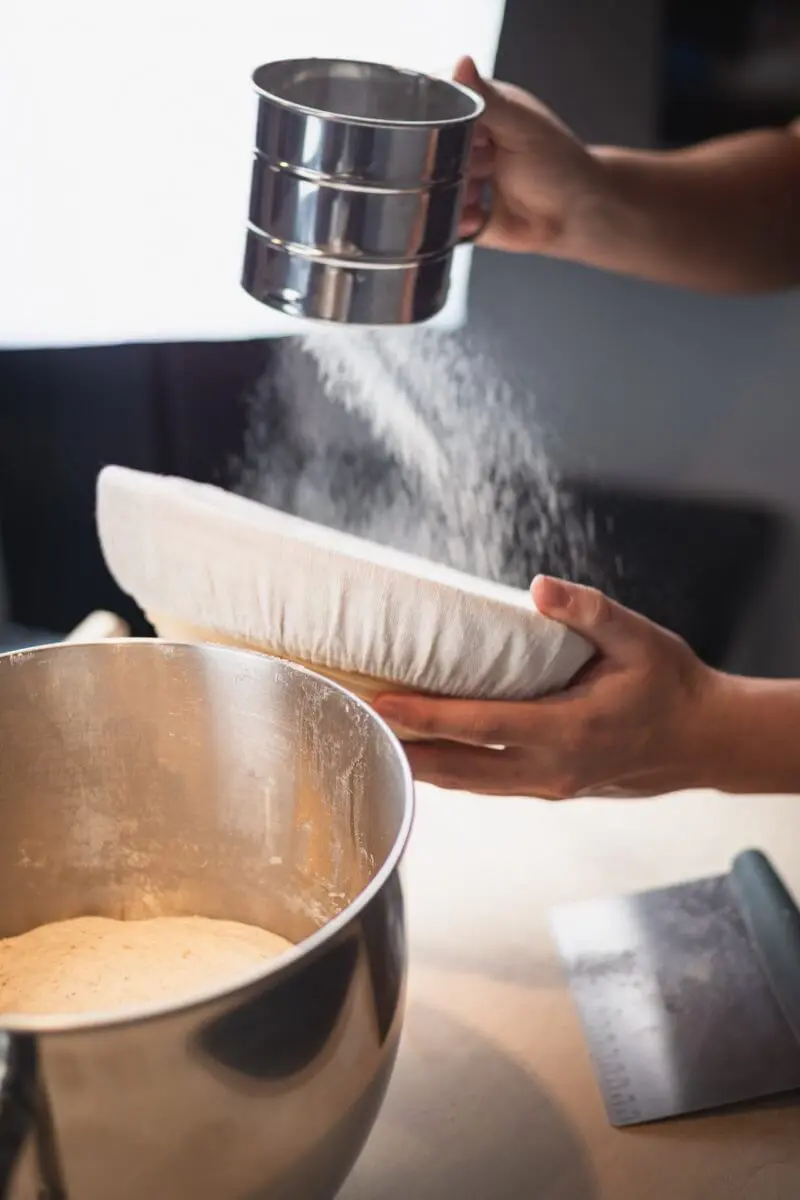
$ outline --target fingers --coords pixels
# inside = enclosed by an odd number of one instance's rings
[[[511,210],[500,191],[494,194],[492,203],[491,218],[487,226],[485,236],[480,239],[480,243],[501,250],[547,253],[561,235],[562,231],[562,222],[548,216],[527,213],[521,215]]]
[[[493,138],[511,139],[514,143],[519,131],[519,125],[514,108],[503,93],[493,82],[482,78],[473,59],[469,57],[464,57],[459,60],[454,73],[454,80],[475,92],[483,99],[485,107],[475,136],[480,138],[481,133],[488,134]]]
[[[469,169],[469,175],[470,183],[481,184],[492,178],[495,168],[495,149],[493,144],[487,140],[477,142],[472,148]]]
[[[522,217],[512,212],[505,203],[501,194],[493,192],[488,200],[483,198],[483,189],[479,189],[481,199],[477,202],[467,204],[463,210],[459,228],[459,235],[472,237],[481,229],[481,234],[476,244],[494,249],[520,252],[521,247],[529,251],[546,251],[560,233],[560,224],[547,218],[534,219],[529,215]]]
[[[463,57],[456,67],[455,80],[480,94],[486,106],[475,130],[470,161],[469,181],[459,233],[462,238],[476,238],[477,244],[503,250],[546,251],[561,233],[560,222],[545,214],[520,213],[512,211],[505,199],[502,186],[487,195],[487,186],[495,181],[497,152],[520,151],[526,144],[529,115],[519,101],[509,97],[507,86],[482,79],[473,60]]]
[[[467,237],[471,238],[486,227],[490,216],[491,198],[487,196],[485,184],[473,179],[468,185],[459,223],[459,233],[462,238]]]
[[[535,579],[531,588],[534,604],[540,613],[557,621],[583,636],[607,656],[625,661],[640,657],[651,650],[656,629],[649,620],[613,601],[595,589],[568,582],[541,576]]]
[[[477,205],[463,210],[459,225],[459,236],[462,238],[473,238],[486,224],[486,216],[484,211]]]
[[[523,762],[515,752],[464,746],[460,747],[442,743],[409,744],[405,748],[415,779],[442,788],[470,791],[490,795],[525,795]]]
[[[506,106],[505,97],[493,82],[482,77],[473,59],[467,56],[459,60],[454,73],[454,80],[476,93],[483,99],[485,107],[477,132],[478,138],[482,132],[493,132],[492,127],[497,119],[502,119]]]
[[[483,83],[479,72],[474,60],[471,56],[463,56],[459,60],[456,66],[453,77],[456,82],[479,93]]]
[[[494,147],[490,141],[484,140],[475,145],[472,150],[468,182],[465,192],[459,231],[460,236],[471,238],[487,225],[487,213],[490,207],[491,199],[488,186],[494,173],[495,159]]]
[[[530,704],[496,701],[436,699],[422,695],[386,695],[376,698],[375,708],[384,719],[402,729],[425,738],[442,739],[478,747],[514,747],[530,743],[537,735],[537,721],[535,707]]]
[[[470,179],[465,192],[464,205],[465,209],[478,208],[484,201],[486,197],[486,186],[485,182],[479,179]]]

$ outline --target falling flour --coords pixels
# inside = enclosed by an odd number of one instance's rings
[[[376,330],[325,328],[284,341],[276,351],[278,360],[252,396],[246,453],[238,490],[248,496],[299,516],[433,559],[479,576],[524,587],[540,569],[577,578],[586,574],[588,547],[546,454],[542,433],[530,404],[520,413],[520,397],[473,338],[419,327]]]
[[[46,924],[15,937],[0,939],[0,1012],[6,1016],[47,1015],[105,1012],[158,1003],[174,1003],[202,990],[221,987],[250,972],[291,947],[285,939],[261,928],[236,922],[199,917],[159,917],[131,922],[92,916]]]

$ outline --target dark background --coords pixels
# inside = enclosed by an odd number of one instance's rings
[[[659,138],[663,144],[677,145],[757,125],[787,124],[800,113],[800,7],[795,0],[770,0],[766,3],[749,0],[727,0],[719,4],[698,3],[693,0],[670,0],[663,14],[662,71],[659,122]]]
[[[752,486],[707,487],[701,468],[689,480],[646,469],[646,454],[615,471],[615,455],[580,449],[580,435],[569,442],[571,423],[584,432],[601,419],[609,444],[624,440],[636,404],[643,437],[657,443],[662,420],[689,452],[696,441],[691,404],[681,406],[681,375],[674,374],[674,407],[648,420],[644,396],[652,381],[645,370],[623,384],[606,364],[607,347],[591,343],[595,309],[579,311],[573,297],[588,305],[596,288],[605,287],[619,318],[614,330],[614,357],[647,362],[648,338],[685,336],[686,355],[692,355],[696,311],[708,317],[705,339],[715,345],[716,366],[736,352],[741,328],[757,327],[766,309],[736,312],[733,326],[714,308],[693,309],[696,300],[625,281],[606,281],[566,264],[520,263],[478,251],[473,276],[471,317],[488,339],[512,338],[510,360],[523,380],[519,404],[527,404],[545,371],[544,416],[568,447],[555,445],[574,509],[599,530],[595,552],[602,581],[620,598],[683,633],[709,661],[731,665],[793,531],[791,503]],[[244,437],[247,397],[276,360],[276,342],[217,343],[0,352],[0,521],[8,617],[26,628],[64,633],[95,607],[111,607],[145,628],[132,606],[118,593],[103,567],[94,530],[93,499],[96,473],[108,461],[229,485]],[[509,0],[496,74],[534,89],[588,139],[669,146],[761,124],[784,123],[800,112],[800,24],[795,3],[622,3],[567,0],[557,6]],[[592,380],[587,409],[578,410],[579,388],[560,394],[558,381],[576,369],[574,359]],[[764,673],[781,673],[786,660],[757,639],[748,665]],[[563,360],[552,359],[554,340],[532,327],[546,304],[548,321],[560,320]],[[279,431],[281,395],[273,388],[275,427]],[[765,400],[754,384],[752,404]],[[606,434],[618,421],[619,438]]]

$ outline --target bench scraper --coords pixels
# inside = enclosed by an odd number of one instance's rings
[[[551,928],[563,963],[611,1124],[621,1128],[800,1089],[800,911],[764,854],[749,849],[735,858],[730,874],[632,895],[564,905],[551,912]]]

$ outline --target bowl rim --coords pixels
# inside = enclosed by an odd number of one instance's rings
[[[108,647],[110,651],[140,647],[156,648],[168,655],[180,650],[203,656],[266,659],[291,673],[307,676],[322,684],[325,690],[337,692],[358,708],[382,731],[400,764],[406,801],[397,835],[381,866],[360,893],[337,914],[307,937],[268,961],[266,965],[245,973],[221,986],[202,988],[177,1001],[145,1004],[111,1010],[101,1010],[72,1014],[37,1014],[14,1016],[0,1012],[0,1036],[18,1033],[65,1035],[90,1031],[99,1033],[161,1019],[178,1018],[197,1009],[257,991],[265,981],[293,975],[304,961],[319,954],[339,937],[345,930],[372,902],[398,868],[407,847],[415,817],[416,799],[412,772],[400,741],[388,725],[372,707],[338,683],[302,665],[253,650],[210,643],[183,642],[150,637],[129,637],[86,643],[55,642],[12,650],[0,654],[0,670],[8,663],[60,652],[80,653],[88,648]]]

